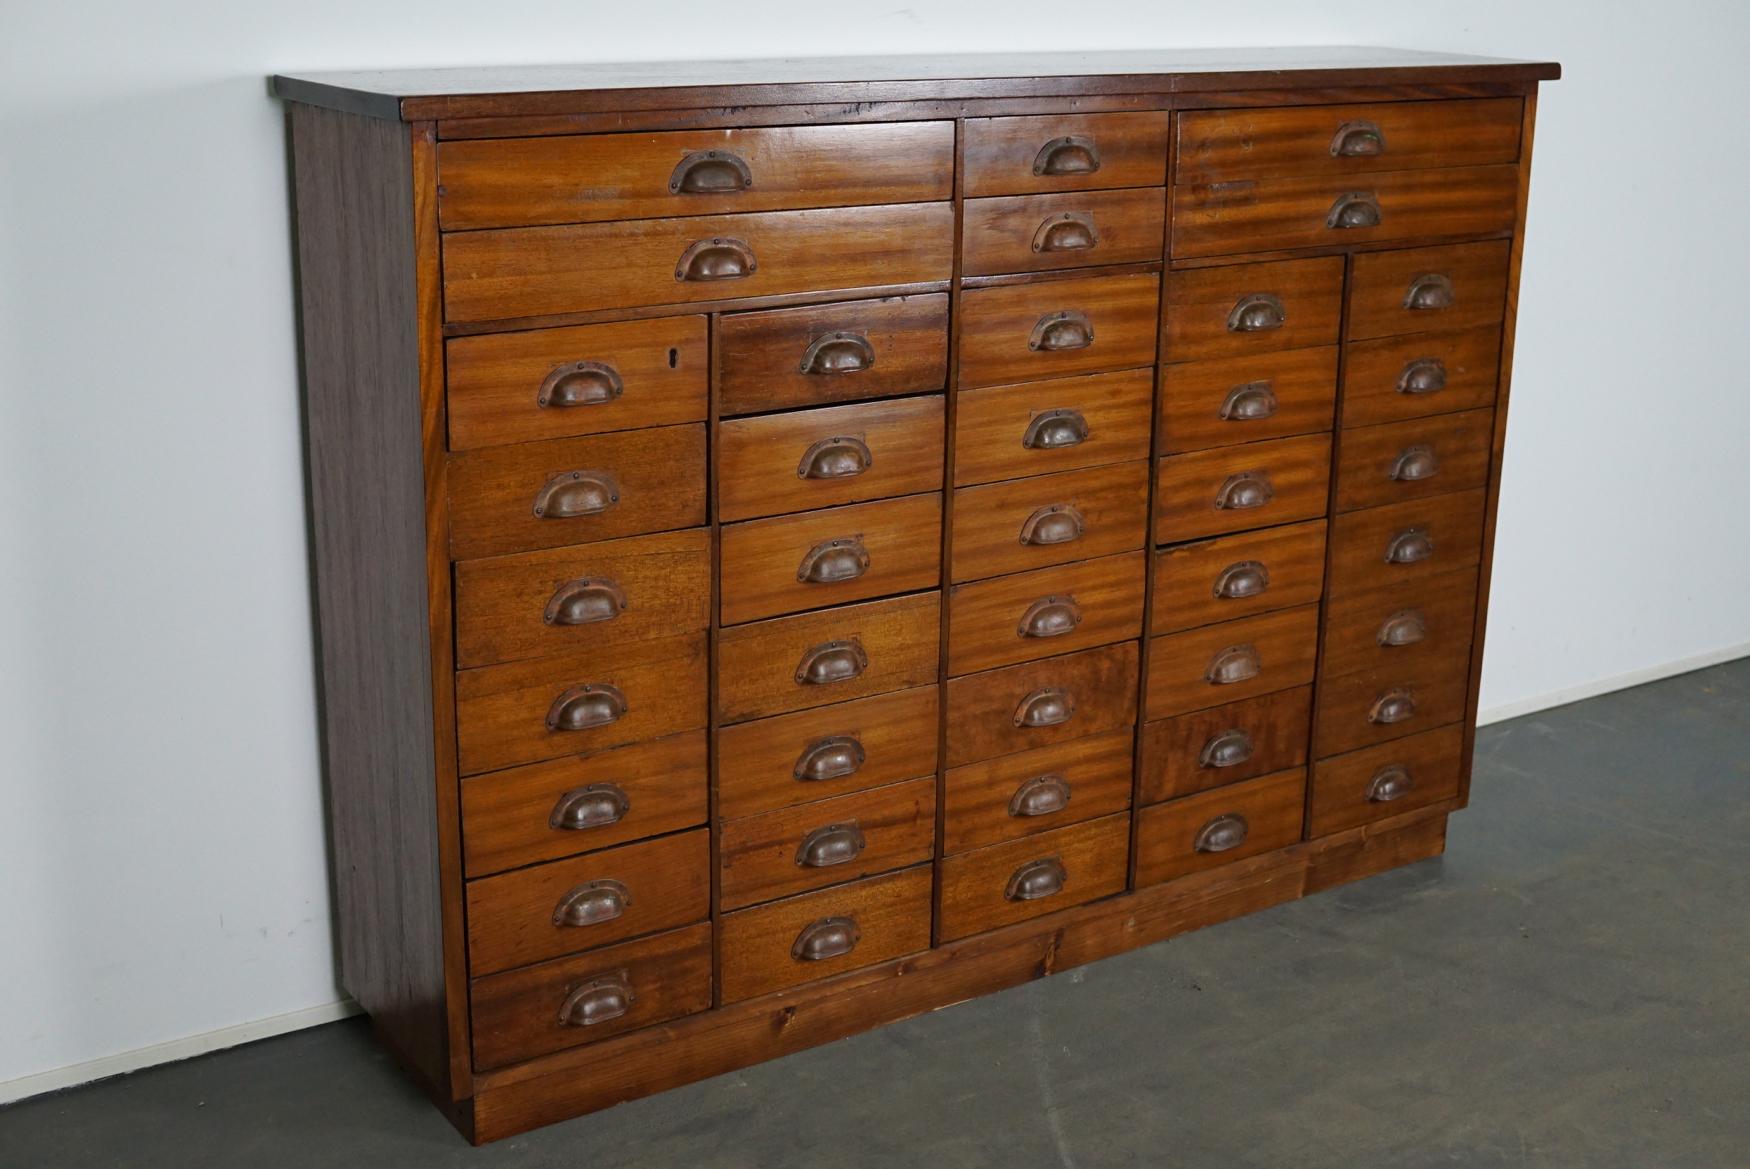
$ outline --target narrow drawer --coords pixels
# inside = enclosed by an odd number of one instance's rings
[[[461,773],[469,774],[649,740],[706,726],[707,657],[704,633],[605,647],[559,656],[459,672],[456,676],[457,749]]]
[[[479,449],[449,456],[448,483],[450,519],[449,552],[454,559],[464,559],[561,546],[705,524],[705,428],[698,424]]]
[[[954,133],[951,121],[774,127],[447,141],[438,146],[440,227],[450,230],[948,199],[952,192]]]
[[[1316,604],[1260,615],[1156,638],[1150,648],[1148,688],[1148,719],[1160,719],[1311,683],[1317,656],[1318,608]]]
[[[464,866],[467,876],[474,877],[616,845],[706,823],[708,786],[705,733],[690,732],[584,756],[572,756],[467,779],[460,787]]]
[[[1331,430],[1335,412],[1338,362],[1336,345],[1164,366],[1162,373],[1162,398],[1160,418],[1160,449],[1167,454]]]
[[[721,581],[721,621],[726,625],[810,609],[935,587],[939,583],[942,498],[940,492],[739,523],[722,528]]]
[[[717,482],[719,518],[730,521],[939,490],[943,480],[943,397],[933,396],[818,408],[777,415],[734,419],[719,423]]]
[[[1127,879],[1130,815],[1118,814],[945,858],[941,864],[941,901],[938,919],[940,940],[948,942],[1123,892]]]
[[[939,293],[723,315],[718,325],[720,412],[726,416],[942,390],[946,384],[948,315],[948,295]]]
[[[1351,341],[1435,330],[1455,330],[1496,324],[1503,319],[1509,263],[1509,240],[1364,253],[1353,256],[1346,333]]]
[[[1442,660],[1426,659],[1414,667],[1374,671],[1321,680],[1318,708],[1315,719],[1314,754],[1320,759],[1393,740],[1463,720],[1466,713],[1469,653],[1453,651]]]
[[[1480,561],[1484,511],[1484,493],[1481,489],[1338,515],[1332,522],[1328,593],[1334,598],[1369,589],[1420,581],[1448,571],[1476,565]]]
[[[1342,379],[1341,426],[1356,427],[1493,406],[1496,397],[1501,333],[1498,325],[1466,330],[1420,334],[1350,343]]]
[[[1076,278],[973,289],[963,293],[960,324],[959,384],[965,388],[1152,365],[1155,359],[1159,289],[1159,276],[1143,274]]]
[[[1133,733],[1124,729],[950,769],[944,778],[944,853],[951,855],[1123,811],[1130,806],[1132,779]]]
[[[1304,686],[1146,724],[1142,740],[1138,798],[1145,804],[1174,799],[1305,764],[1310,744],[1312,688]]]
[[[1130,462],[958,489],[955,498],[952,549],[952,578],[960,582],[1142,548],[1147,541],[1149,464],[1145,459]]]
[[[1492,450],[1494,413],[1490,408],[1344,430],[1338,444],[1336,500],[1339,512],[1378,506],[1483,487],[1487,480]]]
[[[1164,254],[1165,191],[1159,186],[1132,189],[975,199],[965,202],[962,231],[962,272],[969,276],[1032,272],[1103,265],[1162,261]]]
[[[455,613],[457,665],[470,667],[658,637],[708,627],[711,568],[710,533],[702,528],[460,562],[455,565]]]
[[[1274,610],[1317,602],[1323,591],[1326,524],[1322,519],[1162,549],[1156,552],[1151,633],[1169,633]]]
[[[1463,755],[1463,726],[1453,725],[1318,762],[1313,771],[1308,835],[1316,837],[1350,829],[1453,798],[1458,796]]]
[[[1137,369],[958,392],[955,436],[955,484],[963,486],[1147,458],[1154,389],[1153,370]]]
[[[886,286],[947,280],[952,271],[954,217],[951,204],[943,202],[853,208],[786,211],[476,231],[445,235],[442,248],[446,320],[472,322],[796,293],[812,290]]]
[[[858,604],[820,612],[774,619],[721,630],[718,646],[718,715],[721,722],[738,722],[931,683],[937,679],[940,611],[940,593],[933,593]]]
[[[456,450],[700,421],[706,419],[709,377],[705,317],[690,316],[457,338],[445,343],[445,361],[450,449]]]
[[[724,916],[721,925],[722,1002],[733,1003],[930,949],[932,871],[925,866],[786,899]]]
[[[1138,679],[1138,650],[1135,642],[1116,645],[949,680],[946,690],[947,714],[946,765],[951,767],[1130,726],[1135,722]]]
[[[1139,810],[1136,846],[1136,884],[1139,888],[1183,877],[1297,843],[1303,827],[1306,769],[1296,768]]]
[[[1256,355],[1267,352],[1336,344],[1340,337],[1344,267],[1341,256],[1260,263],[1248,263],[1170,272],[1165,283],[1163,362],[1175,362]]]
[[[1135,638],[1141,634],[1145,581],[1144,552],[1138,551],[957,586],[949,594],[948,673],[959,675]]]
[[[1462,653],[1472,645],[1478,584],[1478,571],[1472,567],[1396,585],[1351,594],[1329,601],[1325,611],[1321,671],[1327,676],[1419,666],[1426,658],[1449,660],[1452,653]]]
[[[964,124],[963,164],[965,193],[968,197],[1162,185],[1166,179],[1169,115],[1164,111],[985,118],[967,119]]]
[[[470,971],[478,976],[681,926],[710,916],[710,832],[700,829],[520,869],[470,882],[466,887]]]
[[[474,1068],[484,1070],[597,1041],[626,1031],[705,1011],[712,1003],[711,925],[703,922],[683,929],[472,981],[470,992]]]
[[[936,780],[932,777],[841,796],[727,822],[720,828],[720,904],[727,911],[925,861],[932,855],[935,830]]]
[[[1157,543],[1167,543],[1321,517],[1327,509],[1332,441],[1328,433],[1272,440],[1164,457],[1158,463],[1154,538]]]

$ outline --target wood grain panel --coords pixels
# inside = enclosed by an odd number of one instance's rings
[[[1320,670],[1327,676],[1417,666],[1426,658],[1446,659],[1457,647],[1468,647],[1472,642],[1479,573],[1473,568],[1452,571],[1412,581],[1354,593],[1332,599],[1326,606]]]
[[[1317,656],[1318,605],[1310,605],[1231,621],[1153,639],[1149,656],[1148,719],[1158,719],[1311,683]],[[1249,660],[1256,672],[1225,673],[1216,668],[1230,656]]]
[[[1468,330],[1419,334],[1349,343],[1342,380],[1340,423],[1344,428],[1371,425],[1492,406],[1496,395],[1501,330],[1496,326],[1487,326]],[[1430,376],[1438,380],[1438,389],[1409,392],[1402,388]]]
[[[955,483],[962,486],[1146,458],[1150,450],[1148,437],[1154,392],[1153,372],[1149,368],[958,391],[953,442]],[[1086,434],[1078,441],[1061,446],[1036,438],[1027,446],[1029,428],[1039,416],[1058,411],[1074,411]]]
[[[1337,346],[1332,346],[1169,365],[1161,370],[1160,450],[1166,454],[1331,430],[1334,420],[1337,386]]]
[[[854,401],[943,389],[947,379],[948,296],[939,293],[726,314],[718,321],[720,413],[727,415]],[[856,361],[832,359],[828,348],[832,334],[851,334],[868,346]],[[810,362],[810,349],[823,343]]]
[[[1322,519],[1162,549],[1156,552],[1150,632],[1162,634],[1318,601],[1323,591],[1326,524]]]
[[[1145,724],[1141,741],[1137,793],[1138,802],[1151,803],[1182,797],[1278,771],[1300,767],[1307,761],[1310,742],[1312,688],[1303,686]]]
[[[1316,837],[1350,829],[1457,797],[1461,759],[1463,755],[1463,727],[1454,725],[1321,761],[1312,770],[1308,834]]]
[[[1332,440],[1328,433],[1271,440],[1164,457],[1158,461],[1155,495],[1154,540],[1167,543],[1309,519],[1323,515],[1327,509]]]
[[[1047,281],[969,290],[961,296],[959,386],[967,388],[1151,365],[1155,360],[1159,278],[1149,273]],[[1092,339],[1085,345],[1062,348],[1078,338],[1063,339],[1051,332],[1054,313],[1078,313]],[[1057,331],[1066,335],[1072,330],[1065,324]]]
[[[966,674],[1047,656],[1067,653],[1141,636],[1145,583],[1145,555],[1140,551],[1057,566],[953,587],[948,598],[948,670],[951,675]]]
[[[1361,253],[1353,258],[1346,329],[1349,340],[1356,340],[1439,330],[1474,328],[1499,323],[1504,313],[1510,242],[1503,240],[1464,244]]]
[[[1485,409],[1343,430],[1339,435],[1336,469],[1336,508],[1342,512],[1480,488],[1486,484],[1491,453],[1493,410]]]
[[[962,273],[969,276],[1046,271],[1094,266],[1161,261],[1164,255],[1165,192],[1160,186],[1129,189],[966,200],[962,221]]]
[[[1139,810],[1138,815],[1135,883],[1139,888],[1172,880],[1239,861],[1295,843],[1301,838],[1307,770],[1296,768]],[[1198,844],[1207,827],[1223,817],[1236,817],[1244,824],[1243,837],[1238,844],[1216,852]]]
[[[958,489],[955,494],[951,578],[959,582],[1120,553],[1142,547],[1147,541],[1149,463],[1136,461]],[[1074,538],[1048,542],[1078,530]]]
[[[1126,812],[945,858],[941,863],[941,894],[937,932],[942,941],[952,941],[1122,892],[1126,883],[1130,817]],[[1020,870],[1035,864],[1056,864],[1062,875],[1059,889],[1031,900],[1009,895],[1010,884]]]
[[[1314,731],[1314,754],[1317,759],[1348,752],[1456,722],[1464,718],[1469,668],[1468,656],[1461,647],[1442,658],[1425,658],[1416,665],[1321,679]]]
[[[1134,113],[1062,114],[1028,117],[976,118],[964,122],[963,166],[966,197],[1109,188],[1159,186],[1165,182],[1169,116],[1164,110]],[[1066,138],[1080,139],[1084,150],[1078,155],[1074,148],[1058,156],[1052,173],[1040,170],[1041,154],[1051,144]],[[1092,162],[1097,156],[1097,169],[1067,169]]]
[[[1131,804],[1133,735],[1127,728],[949,769],[943,781],[943,851],[951,855],[1123,811]]]
[[[946,766],[954,766],[1066,741],[1130,725],[1135,722],[1138,684],[1138,646],[1130,642],[949,680],[946,689],[947,713]],[[1068,715],[1058,722],[1022,721],[1022,713],[1048,699]]]
[[[1345,596],[1353,592],[1420,581],[1447,571],[1476,565],[1480,560],[1484,501],[1481,489],[1341,514],[1331,521],[1328,591],[1332,597]]]
[[[1170,272],[1166,277],[1163,307],[1162,360],[1170,363],[1217,358],[1247,356],[1273,351],[1335,344],[1339,339],[1344,271],[1343,258],[1335,256],[1259,263],[1244,263]],[[1280,306],[1280,322],[1272,311],[1239,312],[1256,304],[1248,298],[1272,298],[1270,309]]]

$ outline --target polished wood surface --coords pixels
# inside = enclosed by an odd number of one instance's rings
[[[956,583],[1096,558],[1141,548],[1147,541],[1149,464],[1140,460],[963,488],[955,492],[951,577]]]
[[[1248,356],[1279,350],[1334,344],[1339,338],[1345,262],[1338,256],[1264,263],[1242,263],[1171,273],[1166,277],[1163,305],[1162,360],[1171,363],[1212,358]],[[1257,328],[1246,328],[1237,318],[1249,300],[1266,297],[1279,312],[1261,316]]]
[[[1346,347],[1346,363],[1342,378],[1341,426],[1363,426],[1491,406],[1496,394],[1500,331],[1492,325],[1458,331],[1416,334],[1356,342]],[[1415,393],[1400,388],[1417,363],[1438,363],[1438,388]]]
[[[951,679],[945,691],[947,722],[945,766],[953,766],[1062,742],[1131,725],[1136,717],[1138,649],[1134,641]],[[1060,721],[1036,723],[1018,721],[1031,700],[1045,694],[1060,699],[1068,715]]]
[[[967,198],[1128,187],[1158,187],[1164,182],[1168,120],[1164,112],[1150,112],[969,119],[964,125],[965,140],[962,151],[965,194]],[[1066,153],[1057,156],[1055,149],[1066,147]]]
[[[1507,240],[1365,253],[1355,256],[1348,299],[1347,336],[1353,340],[1438,330],[1455,330],[1495,324],[1503,318],[1510,246]]]
[[[1168,365],[1161,372],[1160,451],[1178,453],[1331,430],[1335,410],[1338,360],[1338,347],[1331,346]]]
[[[1309,806],[1310,829],[1316,835],[1326,835],[1455,798],[1458,793],[1463,727],[1454,725],[1321,761],[1313,768]]]
[[[1478,579],[1476,568],[1462,568],[1429,577],[1330,598],[1325,608],[1320,670],[1328,677],[1418,664],[1428,657],[1450,660],[1450,655],[1472,644]],[[1413,630],[1413,642],[1391,636],[1391,630]]]
[[[1140,739],[1137,796],[1141,803],[1153,803],[1185,796],[1278,771],[1300,767],[1308,759],[1312,687],[1303,686],[1147,723]]]
[[[1477,564],[1480,559],[1484,501],[1481,489],[1341,514],[1331,520],[1327,591],[1333,598],[1366,589],[1422,580],[1440,573]]]
[[[948,857],[943,861],[937,935],[947,942],[1122,892],[1126,882],[1125,848],[1129,832],[1129,815],[1123,813]],[[1028,900],[1016,894],[1013,886],[1018,873],[1030,864],[1055,864],[1062,875],[1059,886]]]
[[[948,667],[950,675],[960,675],[1133,638],[1141,634],[1145,587],[1145,554],[1138,551],[1036,570],[953,587],[948,598]]]
[[[971,199],[965,202],[962,225],[962,272],[968,276],[1047,271],[1094,266],[1161,261],[1164,250],[1165,195],[1161,187],[1141,187],[1132,189]]]
[[[1151,453],[1148,435],[1155,381],[1151,369],[1132,370],[965,390],[957,394],[957,414],[953,444],[955,484],[963,486],[1145,458]],[[1040,417],[1057,411],[1072,411],[1085,427],[1085,436],[1069,444],[1027,443],[1029,427]]]
[[[1468,658],[1462,646],[1438,660],[1425,660],[1413,666],[1390,668],[1326,679],[1322,682],[1314,728],[1313,755],[1320,758],[1392,740],[1460,720],[1465,706]]]
[[[1148,685],[1148,719],[1161,718],[1307,684],[1313,680],[1317,649],[1318,605],[1307,605],[1154,638],[1151,643]],[[1236,651],[1244,668],[1231,675],[1218,669],[1228,654]]]
[[[1279,609],[1317,602],[1323,594],[1326,522],[1320,519],[1164,548],[1154,554],[1150,633],[1169,633]]]
[[[1171,880],[1232,863],[1294,843],[1301,837],[1306,769],[1296,768],[1142,809],[1137,815],[1136,884],[1140,887]],[[1211,825],[1224,817],[1236,818],[1242,826],[1243,838],[1238,843],[1218,851],[1202,843]]]
[[[1128,728],[948,769],[943,778],[944,822],[943,850],[955,854],[1122,811],[1129,807],[1132,783],[1133,736]],[[1044,796],[1028,798],[1031,790],[1045,790]]]
[[[1047,281],[1009,286],[980,288],[966,292],[961,300],[959,382],[962,387],[975,387],[1150,365],[1154,360],[1159,278],[1148,274]],[[1046,336],[1055,314],[1078,314],[1074,320],[1061,322],[1062,341]]]
[[[1485,409],[1344,430],[1339,438],[1335,470],[1337,511],[1348,511],[1480,488],[1487,480],[1493,411]]]
[[[1331,437],[1323,433],[1166,456],[1159,461],[1155,491],[1154,542],[1167,543],[1309,519],[1323,515],[1327,506]]]

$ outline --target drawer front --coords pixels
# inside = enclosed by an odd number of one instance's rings
[[[946,383],[948,319],[947,294],[929,294],[723,315],[718,325],[720,412],[726,416],[942,390]]]
[[[710,533],[702,529],[692,529],[456,563],[455,567],[455,612],[457,665],[471,667],[659,637],[708,627],[711,567]]]
[[[934,593],[859,604],[826,611],[763,621],[720,631],[718,649],[718,715],[721,722],[738,722],[932,683],[937,680],[940,609],[940,593]]]
[[[720,519],[730,521],[939,490],[943,481],[943,398],[935,396],[819,408],[778,415],[733,419],[719,424],[717,485]]]
[[[1454,725],[1319,762],[1314,768],[1311,783],[1309,835],[1316,837],[1349,829],[1458,797],[1463,750],[1463,726]]]
[[[1170,272],[1165,283],[1163,361],[1172,362],[1258,355],[1266,352],[1336,344],[1339,340],[1344,272],[1343,257],[1332,257],[1243,264]]]
[[[1131,462],[959,489],[956,493],[952,547],[952,578],[961,582],[1142,548],[1147,538],[1149,464],[1144,459]]]
[[[1333,598],[1365,590],[1422,581],[1447,571],[1474,566],[1480,561],[1485,499],[1481,489],[1406,503],[1341,514],[1331,521],[1331,549],[1328,592]]]
[[[1178,183],[1211,183],[1234,179],[1288,176],[1349,176],[1363,173],[1513,163],[1519,158],[1522,104],[1518,97],[1480,100],[1426,101],[1194,111],[1180,114],[1176,177]]]
[[[1162,372],[1160,435],[1162,452],[1181,452],[1331,430],[1335,413],[1338,347],[1331,346],[1165,366]]]
[[[1348,338],[1355,340],[1439,330],[1452,330],[1494,325],[1503,319],[1509,264],[1509,240],[1357,254],[1353,259],[1347,322]]]
[[[949,198],[952,193],[954,133],[951,121],[851,125],[803,126],[448,141],[439,145],[439,226],[452,230],[866,204],[919,202]]]
[[[1135,721],[1138,678],[1138,651],[1136,643],[1127,643],[949,680],[946,693],[947,713],[946,765],[954,766],[1054,744],[1132,725]]]
[[[1173,547],[1156,552],[1151,633],[1169,633],[1275,610],[1317,602],[1323,591],[1326,524],[1322,519]]]
[[[1163,185],[1166,175],[1169,114],[1153,112],[985,118],[968,119],[964,124],[964,186],[967,197]]]
[[[1342,431],[1338,446],[1336,509],[1346,511],[1480,488],[1486,484],[1492,451],[1494,413],[1490,408]]]
[[[470,993],[474,1067],[483,1070],[578,1046],[631,1030],[708,1010],[712,995],[711,925],[702,923],[679,930],[472,981]]]
[[[705,734],[690,732],[585,756],[574,756],[470,778],[460,786],[465,874],[474,877],[616,845],[706,823],[708,786]]]
[[[721,583],[721,621],[727,625],[804,610],[935,587],[940,580],[941,494],[935,493],[733,524],[722,528]]]
[[[936,780],[931,777],[828,799],[725,823],[720,830],[720,903],[726,911],[918,863],[932,856],[935,827]]]
[[[938,919],[940,940],[951,941],[1120,893],[1126,887],[1130,815],[1120,814],[945,858],[941,865],[941,901]]]
[[[1501,331],[1495,325],[1477,329],[1421,334],[1351,343],[1348,347],[1342,381],[1341,426],[1357,427],[1493,406],[1496,396]]]
[[[1290,177],[1240,180],[1174,187],[1173,255],[1186,257],[1209,256],[1327,246],[1347,246],[1420,237],[1507,233],[1516,221],[1517,167],[1501,165],[1371,174],[1347,179],[1339,177]]]
[[[707,417],[708,367],[705,317],[683,317],[457,338],[445,343],[448,427],[452,450],[702,421]]]
[[[457,748],[461,773],[470,774],[654,739],[706,726],[707,655],[704,633],[607,647],[561,656],[462,671],[456,675]]]
[[[955,437],[955,484],[963,486],[1147,458],[1154,391],[1153,372],[1147,368],[958,392]]]
[[[475,450],[449,456],[450,555],[459,560],[698,526],[705,523],[705,431],[703,425],[688,425]]]
[[[701,829],[529,867],[468,883],[467,902],[470,971],[477,976],[585,950],[705,919],[709,915],[710,863],[709,832]]]
[[[1139,888],[1183,877],[1297,843],[1301,839],[1306,781],[1305,768],[1296,768],[1140,810],[1136,843],[1136,884]]]
[[[733,1003],[926,950],[930,947],[932,872],[925,866],[803,895],[726,915],[721,924],[722,1002]]]
[[[1356,750],[1461,721],[1466,713],[1469,654],[1451,653],[1444,661],[1426,660],[1416,667],[1377,671],[1322,680],[1315,720],[1314,753],[1318,759]]]
[[[1317,656],[1318,608],[1316,604],[1261,615],[1155,638],[1150,649],[1148,688],[1148,719],[1160,719],[1311,683]]]
[[[1478,584],[1478,571],[1474,568],[1439,574],[1429,578],[1348,595],[1329,601],[1325,613],[1321,669],[1327,677],[1368,671],[1418,668],[1427,660],[1451,660],[1472,645]]]
[[[954,587],[949,600],[948,669],[954,676],[1135,638],[1141,634],[1145,579],[1144,552],[1136,552],[1048,568]]]
[[[934,684],[724,728],[718,732],[718,812],[728,820],[933,774],[937,771],[939,692]]]
[[[1151,274],[1066,279],[968,290],[961,296],[959,383],[962,387],[976,387],[1151,365],[1155,361],[1159,278]]]
[[[944,852],[950,855],[1124,811],[1131,801],[1133,733],[1125,729],[950,769],[944,778]]]
[[[1142,741],[1138,797],[1144,804],[1183,797],[1274,772],[1299,767],[1306,763],[1310,741],[1312,689],[1305,686],[1146,724]]]
[[[1164,457],[1159,461],[1156,491],[1155,542],[1167,543],[1321,517],[1328,506],[1331,440],[1327,433],[1253,443]]]
[[[1160,187],[967,200],[964,208],[962,232],[962,272],[968,276],[1021,273],[1103,265],[1162,261],[1164,250],[1165,191]]]
[[[448,321],[471,322],[796,293],[813,290],[908,284],[946,280],[952,272],[953,212],[949,203],[914,203],[891,206],[789,211],[466,232],[446,235],[443,243],[444,303]]]

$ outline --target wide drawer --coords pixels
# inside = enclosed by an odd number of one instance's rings
[[[1163,361],[1172,363],[1215,358],[1247,356],[1274,351],[1335,344],[1339,340],[1344,272],[1343,257],[1333,257],[1242,264],[1169,272],[1165,284]]]
[[[950,855],[1122,811],[1131,804],[1133,732],[1123,729],[950,769],[944,777],[943,851]]]
[[[957,395],[954,482],[962,486],[1146,458],[1150,448],[1148,435],[1154,394],[1153,372],[1147,368],[963,391]]]
[[[1130,462],[958,489],[955,495],[951,563],[953,580],[961,582],[1142,548],[1147,538],[1149,465],[1145,459]]]
[[[949,680],[946,690],[947,713],[946,766],[954,766],[1053,744],[1131,725],[1135,722],[1138,679],[1138,647],[1133,641]]]
[[[1426,658],[1415,665],[1321,679],[1318,708],[1315,719],[1314,756],[1320,758],[1341,754],[1463,720],[1466,713],[1469,653],[1455,648],[1442,658]]]
[[[1348,345],[1342,381],[1341,425],[1350,428],[1493,406],[1496,396],[1501,333],[1498,325],[1465,330],[1429,333],[1355,342]]]
[[[1354,828],[1456,797],[1459,793],[1464,745],[1463,726],[1453,725],[1318,762],[1311,779],[1309,836],[1317,837]]]
[[[1165,192],[1159,187],[1090,192],[970,199],[964,205],[962,233],[962,272],[968,276],[1021,273],[1103,265],[1162,261],[1164,251]]]
[[[1128,863],[1130,815],[1118,814],[945,858],[941,863],[941,900],[938,919],[940,941],[947,942],[1120,893],[1125,889]]]
[[[1141,634],[1145,586],[1145,553],[1139,551],[1053,567],[953,587],[948,600],[948,672],[959,675],[1134,638]]]
[[[1300,839],[1304,816],[1306,769],[1296,768],[1139,810],[1136,844],[1136,885],[1140,888],[1183,877],[1297,843]]]
[[[1312,688],[1305,686],[1149,723],[1144,728],[1138,779],[1138,801],[1152,803],[1190,795],[1273,772],[1301,766],[1306,762],[1310,743]]]
[[[1312,682],[1316,660],[1319,610],[1316,604],[1259,615],[1155,638],[1151,643],[1147,692],[1147,717],[1151,720],[1233,702],[1271,692],[1305,685]]]
[[[1326,524],[1322,519],[1162,549],[1156,553],[1151,624],[1153,633],[1168,633],[1278,609],[1314,603],[1322,596]]]
[[[961,296],[959,386],[974,387],[1152,365],[1155,359],[1160,277],[1150,274],[1072,278],[968,290]]]
[[[1378,506],[1482,487],[1487,481],[1492,449],[1494,411],[1483,409],[1344,430],[1338,442],[1336,502],[1338,512]]]
[[[1510,254],[1509,240],[1364,253],[1353,257],[1346,335],[1355,340],[1438,330],[1462,329],[1495,324],[1503,319]]]
[[[1166,176],[1169,116],[1164,110],[1151,112],[975,118],[964,121],[963,165],[965,194],[969,197],[1107,188],[1162,186]]]
[[[1484,490],[1476,490],[1341,514],[1331,520],[1328,592],[1333,598],[1364,590],[1424,580],[1447,571],[1476,565],[1480,561],[1484,513]]]
[[[1333,423],[1337,390],[1338,350],[1336,345],[1164,366],[1161,374],[1160,448],[1163,453],[1188,451],[1331,430]]]
[[[1453,652],[1461,653],[1472,644],[1478,581],[1478,570],[1471,568],[1333,598],[1325,608],[1321,670],[1328,676],[1419,666],[1426,658],[1449,659]]]
[[[1327,509],[1332,441],[1328,434],[1316,434],[1168,456],[1159,460],[1155,501],[1155,543],[1167,543],[1321,517]]]

